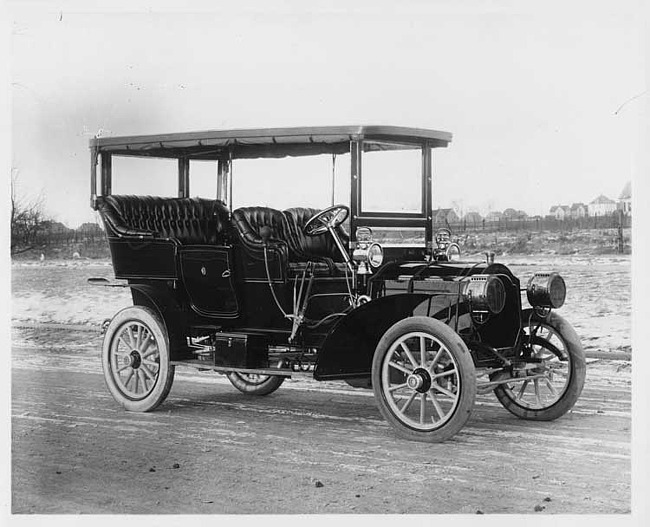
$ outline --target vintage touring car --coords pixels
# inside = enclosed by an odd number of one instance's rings
[[[574,329],[554,311],[565,303],[565,282],[557,272],[535,273],[524,287],[508,268],[488,256],[484,261],[464,262],[447,229],[434,233],[432,213],[432,150],[449,144],[452,134],[433,130],[386,126],[342,126],[214,131],[143,136],[94,138],[91,142],[91,206],[100,213],[106,229],[116,280],[91,280],[97,285],[129,287],[134,305],[118,312],[106,326],[101,360],[107,386],[116,401],[129,411],[151,411],[164,401],[171,389],[175,366],[191,366],[224,374],[244,394],[265,395],[277,390],[287,377],[307,375],[319,380],[343,380],[354,386],[372,388],[380,413],[402,438],[433,442],[449,439],[467,423],[477,393],[493,391],[504,408],[522,419],[553,420],[571,410],[580,395],[585,379],[585,355]],[[257,159],[275,163],[304,156],[324,157],[334,167],[344,159],[345,204],[336,204],[334,188],[339,173],[332,167],[331,192],[322,193],[322,208],[309,208],[297,203],[285,210],[265,206],[233,201],[233,185],[239,195],[246,195],[246,186],[238,186],[238,163]],[[113,192],[113,170],[134,158],[147,161],[160,157],[173,164],[173,197]],[[215,193],[208,197],[191,197],[193,165],[210,161]],[[307,186],[330,175],[302,174],[298,181]],[[140,168],[130,167],[129,179],[137,179]],[[288,189],[275,187],[277,196]]]

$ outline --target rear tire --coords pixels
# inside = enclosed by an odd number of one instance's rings
[[[237,372],[229,372],[227,376],[233,386],[243,393],[248,395],[261,396],[267,395],[275,391],[281,386],[284,381],[285,377],[281,376],[277,376],[253,374],[249,374]]]
[[[450,438],[463,428],[470,416],[476,393],[476,378],[473,360],[465,344],[452,329],[440,321],[426,317],[411,317],[394,324],[383,336],[376,349],[372,365],[372,386],[380,412],[401,438],[425,442],[441,442]]]
[[[170,349],[167,331],[164,323],[152,309],[139,306],[133,306],[124,309],[117,313],[107,326],[102,347],[102,365],[106,384],[114,399],[128,411],[139,412],[147,412],[153,410],[165,400],[172,386],[175,369],[170,363]]]

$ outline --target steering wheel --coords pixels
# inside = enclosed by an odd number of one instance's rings
[[[317,213],[307,221],[303,228],[304,234],[308,236],[315,236],[320,235],[326,232],[331,228],[334,229],[343,223],[348,217],[350,210],[346,205],[335,205]]]

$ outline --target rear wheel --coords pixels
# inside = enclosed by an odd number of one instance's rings
[[[172,386],[174,374],[174,366],[170,365],[170,354],[169,341],[165,325],[154,311],[146,307],[134,306],[119,311],[108,325],[105,333],[102,351],[102,364],[106,385],[116,401],[129,411],[146,412],[154,409],[165,400]]]
[[[243,393],[250,395],[262,396],[267,395],[277,390],[282,384],[285,378],[281,376],[276,376],[255,374],[251,374],[236,372],[231,372],[226,375],[231,383],[239,390]]]
[[[470,416],[476,393],[475,367],[467,347],[457,334],[442,322],[426,317],[411,317],[395,324],[384,334],[376,349],[372,366],[372,383],[375,396],[380,412],[402,438],[426,442],[441,442],[453,436],[464,426]]]
[[[586,370],[585,355],[578,336],[569,323],[553,311],[546,318],[542,318],[529,309],[522,314],[523,320],[527,322],[524,350],[527,365],[523,375],[529,379],[514,379],[510,382],[498,386],[493,390],[500,403],[510,412],[520,418],[529,420],[548,421],[556,419],[567,413],[576,404],[584,385]],[[503,374],[498,374],[492,380],[503,379]]]

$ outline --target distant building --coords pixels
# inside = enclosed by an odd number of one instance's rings
[[[104,231],[98,223],[87,222],[80,225],[75,231],[86,234],[98,234],[103,235]]]
[[[497,222],[503,217],[503,213],[500,211],[490,211],[486,216],[485,218],[486,222]]]
[[[583,218],[587,216],[588,211],[587,207],[584,203],[578,202],[580,203],[573,203],[570,208],[570,214],[571,218],[576,219]]]
[[[622,210],[625,215],[631,215],[631,207],[632,203],[631,190],[631,181],[628,181],[625,185],[618,199],[617,208],[618,210]]]
[[[482,223],[483,219],[481,215],[477,212],[468,212],[463,216],[463,220],[466,224],[474,226],[480,225]]]
[[[562,221],[566,219],[571,217],[571,207],[564,205],[559,205],[555,206],[552,206],[549,211],[550,215],[557,220]]]
[[[51,234],[64,234],[69,232],[72,230],[63,224],[59,222],[47,220],[43,222],[43,226],[45,231]]]
[[[457,223],[460,219],[456,213],[452,208],[441,208],[433,210],[433,223],[437,225],[443,225],[448,224]]]
[[[589,216],[602,216],[611,214],[616,211],[617,206],[615,201],[603,195],[600,195],[588,204],[588,212]]]
[[[515,219],[517,216],[517,211],[512,208],[508,208],[503,211],[503,217],[509,219]]]

